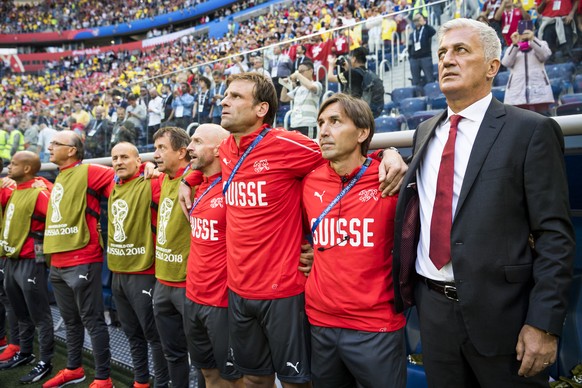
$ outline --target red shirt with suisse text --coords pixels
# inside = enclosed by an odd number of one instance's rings
[[[394,297],[392,277],[392,255],[395,211],[397,196],[382,198],[378,188],[378,162],[373,160],[365,173],[321,221],[313,235],[314,243],[314,261],[311,273],[307,281],[305,294],[307,315],[311,324],[324,327],[341,328],[371,332],[397,331],[406,324],[403,314],[395,314],[393,309]],[[358,172],[359,167],[343,179],[327,164],[315,170],[304,179],[303,190],[303,204],[310,227],[323,211]]]
[[[318,145],[312,140],[296,132],[290,132],[283,129],[272,129],[250,153],[236,174],[225,196],[227,211],[227,271],[229,288],[243,298],[252,299],[276,299],[290,297],[304,292],[305,276],[298,270],[302,236],[302,216],[300,208],[301,180],[316,167],[324,163]],[[266,126],[242,138],[238,147],[232,135],[219,146],[224,186],[235,165],[244,152]]]
[[[84,247],[76,250],[60,252],[51,254],[51,265],[57,268],[61,268],[93,263],[99,262],[103,262],[103,248],[100,242],[99,234],[97,230],[97,225],[98,219],[86,212],[85,216],[90,236],[88,244]],[[113,168],[91,163],[88,168],[88,180],[87,187],[95,192],[99,195],[104,195],[114,176],[114,172]],[[100,214],[100,200],[93,195],[87,194],[87,207]],[[71,168],[75,168],[78,164],[76,163],[60,169],[60,171]]]
[[[226,225],[226,212],[222,190],[222,185],[220,181],[207,193],[202,198],[192,212],[189,218],[191,226],[191,238],[190,251],[187,263],[186,288],[186,296],[191,300],[200,304],[218,307],[228,307],[227,280]],[[197,189],[194,202],[200,197],[221,174],[219,173],[210,177],[204,177],[202,183]]]

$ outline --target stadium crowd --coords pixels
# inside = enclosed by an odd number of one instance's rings
[[[109,1],[105,3],[95,0],[83,0],[74,3],[64,0],[47,0],[37,4],[15,4],[9,1],[0,3],[0,13],[2,17],[0,24],[0,33],[9,34],[51,32],[85,29],[125,23],[178,11],[195,6],[206,0],[155,0],[139,1],[135,0],[121,1]],[[244,0],[208,16],[208,20],[227,16],[254,5],[254,0]]]

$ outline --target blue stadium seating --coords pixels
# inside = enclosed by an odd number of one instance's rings
[[[284,121],[286,113],[290,110],[290,104],[281,104],[278,109],[276,115],[276,120],[275,122],[277,127],[283,127],[284,125]]]
[[[328,82],[328,87],[327,91],[339,92],[340,90],[340,84],[337,82]]]
[[[571,115],[582,114],[582,100],[578,102],[572,102],[564,104],[561,105],[556,108],[556,115],[559,116]]]
[[[440,90],[440,87],[438,82],[433,82],[426,84],[423,89],[424,90],[424,94],[429,100],[429,101],[437,97],[442,94]]]
[[[582,93],[582,74],[578,74],[574,77],[573,86],[573,92],[576,93]]]
[[[573,94],[565,94],[560,97],[560,101],[562,104],[566,104],[574,102],[582,102],[582,93],[575,93]]]
[[[560,376],[569,376],[572,368],[581,362],[582,358],[582,274],[579,273],[574,276],[572,283],[568,310],[559,344],[557,365]]]
[[[407,117],[408,128],[411,129],[416,129],[420,123],[442,112],[442,108],[438,110],[432,110],[422,111],[416,112]]]
[[[103,297],[103,301],[106,309],[113,309],[113,302],[111,286],[112,280],[112,273],[109,269],[107,263],[107,256],[105,252],[103,256],[102,278],[101,276],[102,281],[102,285],[103,291],[102,290]]]
[[[555,102],[556,100],[557,102],[562,94],[567,92],[567,83],[561,78],[550,78],[550,83],[551,85],[554,98]]]
[[[447,106],[446,98],[443,93],[438,96],[430,101],[430,107],[432,110],[439,109],[446,109],[448,105]]]
[[[495,78],[494,79],[493,86],[506,86],[508,82],[510,75],[510,71],[505,71],[503,72],[498,72]]]
[[[400,131],[406,129],[406,122],[405,118],[401,115],[395,117],[386,115],[382,115],[375,119],[375,133],[382,133]]]
[[[399,113],[403,114],[408,117],[409,116],[416,112],[423,111],[427,109],[427,97],[413,97],[411,98],[406,98],[400,101],[399,108]]]
[[[411,98],[416,96],[417,88],[413,86],[409,86],[411,87],[407,87],[397,88],[393,89],[391,93],[387,93],[391,95],[391,97],[392,101],[398,106],[403,99],[407,98]]]
[[[405,312],[407,324],[405,330],[406,355],[415,354],[422,354],[422,349],[420,339],[420,333],[418,317],[416,307],[412,307]],[[426,388],[428,387],[423,366],[414,364],[409,361],[407,364],[407,387],[422,388]]]
[[[503,102],[504,100],[506,88],[505,86],[497,86],[492,88],[492,93],[495,98],[500,101]]]
[[[545,66],[546,72],[549,78],[561,78],[566,80],[571,81],[576,70],[576,65],[572,62],[565,62],[567,63],[555,64],[549,64]]]

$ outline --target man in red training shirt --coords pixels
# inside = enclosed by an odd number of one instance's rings
[[[184,317],[186,337],[189,345],[191,363],[202,370],[207,388],[240,386],[242,374],[234,369],[233,361],[228,359],[229,348],[228,335],[228,312],[226,237],[226,211],[222,189],[222,178],[218,147],[221,142],[228,137],[229,133],[217,124],[204,124],[197,128],[188,147],[191,169],[203,172],[203,181],[196,191],[194,206],[190,209],[189,219],[191,226],[191,236],[190,251],[187,262],[186,289],[186,300],[184,308]]]
[[[402,387],[406,386],[406,364],[403,329],[405,322],[404,315],[394,313],[393,305],[394,297],[392,283],[392,254],[396,196],[382,198],[378,188],[378,174],[379,162],[365,156],[375,129],[373,113],[363,100],[340,93],[332,96],[323,103],[318,114],[319,140],[323,158],[329,161],[305,177],[303,184],[303,205],[313,238],[314,264],[305,289],[306,311],[311,327],[311,366],[314,385],[320,387]]]

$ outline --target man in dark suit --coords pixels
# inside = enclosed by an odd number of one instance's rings
[[[484,24],[469,19],[455,19],[443,24],[438,36],[439,80],[441,89],[447,98],[448,110],[421,124],[415,134],[412,159],[402,185],[396,217],[396,235],[394,251],[395,308],[400,311],[416,303],[419,315],[423,355],[429,387],[547,387],[547,367],[556,360],[558,339],[565,316],[574,255],[574,234],[569,215],[568,191],[563,158],[563,139],[559,126],[551,119],[500,103],[491,96],[492,81],[499,68],[501,47],[495,31]]]

